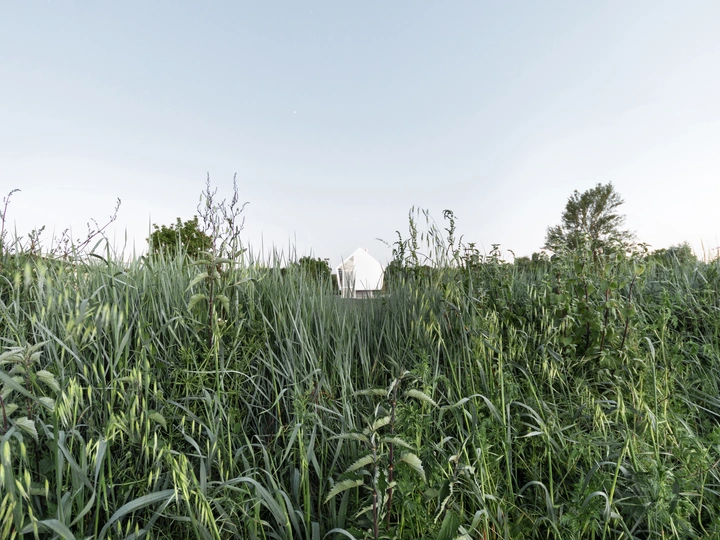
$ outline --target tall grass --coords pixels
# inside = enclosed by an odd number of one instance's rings
[[[57,261],[22,252],[2,254],[0,274],[0,372],[3,421],[0,439],[0,535],[72,538],[561,538],[714,538],[720,535],[720,313],[720,268],[717,263],[662,261],[642,257],[592,264],[580,255],[526,267],[504,263],[498,253],[478,257],[431,226],[427,235],[399,241],[406,270],[383,297],[360,301],[343,299],[293,266],[280,273],[274,261],[249,262],[247,254],[212,251],[200,262],[184,256],[141,258],[128,262],[108,251],[92,257]]]

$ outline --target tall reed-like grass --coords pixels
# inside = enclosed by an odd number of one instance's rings
[[[360,301],[343,299],[293,266],[281,273],[275,261],[253,261],[233,244],[234,257],[215,249],[200,260],[159,255],[127,262],[109,252],[62,262],[33,254],[4,252],[0,261],[0,366],[2,422],[0,437],[0,536],[79,538],[558,538],[713,538],[720,535],[720,268],[717,263],[657,261],[647,257],[606,261],[598,267],[579,255],[527,267],[505,263],[497,250],[486,257],[460,247],[452,223],[445,236],[433,224],[422,234],[413,223],[410,240],[397,243],[402,270],[382,297]]]

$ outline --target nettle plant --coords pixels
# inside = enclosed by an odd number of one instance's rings
[[[636,318],[636,309],[633,302],[633,293],[637,280],[645,270],[642,261],[644,251],[627,256],[617,252],[598,254],[585,245],[581,248],[563,253],[559,256],[558,269],[552,283],[546,282],[553,290],[552,296],[560,332],[559,338],[562,350],[575,350],[577,355],[597,356],[603,359],[609,354],[615,355],[626,349],[632,321]]]
[[[32,346],[26,347],[13,347],[0,355],[0,381],[3,385],[0,395],[0,407],[2,411],[2,433],[6,436],[13,426],[36,440],[38,436],[35,420],[46,412],[53,412],[56,400],[48,395],[48,389],[52,395],[60,392],[59,385],[54,375],[45,369],[36,369],[40,356],[40,350],[44,343]]]
[[[236,177],[233,180],[233,197],[229,202],[224,199],[220,201],[216,200],[217,189],[211,189],[209,175],[197,209],[201,219],[203,231],[210,239],[210,249],[202,251],[193,264],[202,270],[191,281],[187,290],[192,291],[201,286],[201,291],[193,293],[187,307],[191,312],[203,305],[206,307],[206,330],[208,347],[212,349],[217,331],[231,313],[231,298],[240,282],[231,284],[226,278],[229,274],[232,278],[231,270],[245,251],[240,239],[240,234],[244,226],[244,220],[241,216],[246,203],[240,205]]]
[[[31,346],[10,348],[0,355],[0,406],[2,417],[0,428],[0,493],[4,493],[0,513],[0,537],[5,538],[17,533],[24,534],[38,530],[33,515],[43,513],[44,501],[50,499],[48,480],[42,469],[43,459],[48,451],[49,440],[38,435],[38,428],[46,426],[44,421],[52,418],[60,388],[55,376],[47,370],[38,368],[43,343]]]
[[[410,429],[400,423],[401,417],[398,410],[399,400],[415,400],[437,409],[435,401],[425,393],[415,388],[402,389],[412,382],[412,374],[406,370],[399,377],[395,378],[387,389],[372,389],[360,391],[355,394],[380,398],[370,415],[364,417],[365,430],[339,434],[335,439],[360,442],[360,455],[343,473],[340,480],[334,485],[325,499],[326,504],[342,493],[352,489],[360,489],[361,508],[356,514],[359,525],[368,527],[367,532],[372,539],[380,538],[381,528],[390,531],[395,526],[394,498],[399,490],[399,480],[407,480],[407,473],[416,479],[409,486],[416,485],[418,480],[424,485],[427,481],[422,461],[416,453],[418,449],[408,442]]]

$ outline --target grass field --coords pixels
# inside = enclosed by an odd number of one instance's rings
[[[428,266],[409,265],[382,298],[348,302],[301,270],[271,271],[272,262],[230,261],[214,254],[196,264],[183,257],[124,260],[109,254],[64,262],[18,253],[0,258],[0,313],[2,404],[0,448],[0,537],[81,538],[398,538],[481,539],[720,538],[720,263],[647,256],[596,261],[578,254],[522,266],[487,259],[432,257]]]

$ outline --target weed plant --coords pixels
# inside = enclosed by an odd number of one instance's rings
[[[218,203],[207,186],[202,213],[214,247],[195,261],[181,253],[126,260],[107,249],[58,259],[4,246],[0,259],[0,538],[368,538],[513,539],[718,538],[720,532],[720,263],[653,259],[642,253],[631,257],[594,259],[581,250],[525,267],[505,262],[497,246],[487,257],[456,237],[453,214],[444,232],[429,220],[420,233],[423,214],[411,214],[409,237],[396,242],[396,274],[384,296],[360,301],[343,299],[293,265],[280,273],[281,260],[253,261],[238,243],[236,200]]]

